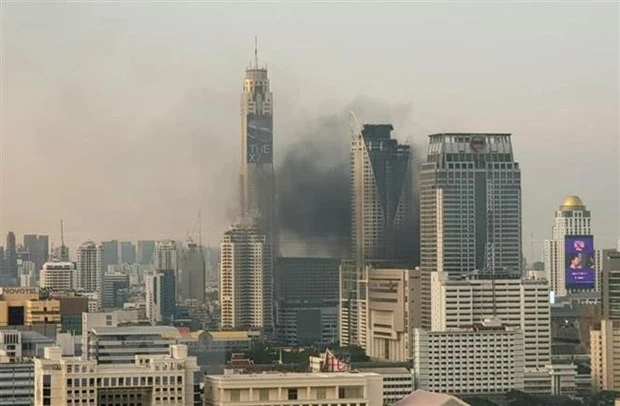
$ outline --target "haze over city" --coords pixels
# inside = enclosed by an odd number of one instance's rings
[[[592,213],[596,246],[614,247],[620,233],[620,90],[618,4],[611,2],[586,7],[579,4],[507,4],[469,3],[250,5],[233,4],[107,3],[23,4],[2,2],[2,107],[0,171],[0,236],[8,232],[49,234],[59,244],[59,218],[65,221],[65,239],[72,248],[86,240],[183,238],[193,225],[199,208],[203,218],[203,240],[216,246],[236,213],[240,156],[239,97],[244,71],[253,57],[254,35],[259,37],[259,62],[268,66],[274,98],[274,155],[278,186],[296,185],[296,178],[286,178],[297,164],[329,181],[346,172],[349,158],[348,111],[353,110],[362,122],[391,122],[400,141],[409,140],[417,156],[426,154],[429,133],[457,131],[512,133],[515,155],[522,168],[523,208],[523,251],[532,260],[542,256],[542,240],[550,237],[554,213],[566,195],[579,195]],[[306,224],[291,224],[292,230],[313,227],[312,219]],[[330,222],[320,234],[338,227]],[[321,209],[321,201],[307,212]],[[293,199],[288,208],[302,203]]]

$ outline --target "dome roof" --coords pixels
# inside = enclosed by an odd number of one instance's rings
[[[565,210],[568,210],[583,209],[585,206],[582,201],[578,196],[567,196],[562,203],[561,208]]]

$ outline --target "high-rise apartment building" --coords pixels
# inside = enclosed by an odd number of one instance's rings
[[[417,249],[417,242],[412,240],[413,229],[412,208],[412,174],[410,146],[397,143],[399,142],[391,137],[392,124],[365,124],[359,133],[353,133],[351,156],[352,212],[352,256],[357,266],[362,266],[369,260],[394,260],[414,265]]]
[[[136,246],[130,241],[121,241],[120,244],[120,264],[133,265],[136,261]]]
[[[40,272],[40,284],[41,288],[48,288],[56,291],[63,292],[75,289],[76,285],[76,268],[74,262],[46,262],[43,266]]]
[[[34,262],[36,270],[40,270],[45,262],[48,260],[49,250],[49,237],[46,235],[38,235],[28,234],[23,236],[23,243],[24,249],[30,253],[30,260]]]
[[[601,283],[601,292],[602,318],[620,320],[620,251],[604,250],[606,251],[602,262]]]
[[[276,326],[279,340],[290,345],[330,345],[338,340],[339,265],[340,259],[330,258],[279,257],[275,262],[275,282]]]
[[[142,265],[153,265],[155,261],[155,256],[156,242],[148,240],[142,240],[137,242],[137,262]]]
[[[514,157],[510,134],[471,133],[443,133],[430,135],[427,159],[422,165],[420,203],[421,262],[423,291],[427,292],[429,288],[429,273],[436,271],[456,275],[477,270],[492,272],[496,271],[522,273],[521,180],[520,168]],[[424,294],[422,305],[422,328],[430,328],[430,295]]]
[[[96,245],[96,243],[92,241],[87,241],[78,248],[77,261],[76,285],[77,289],[87,292],[96,292],[100,293],[102,288],[102,278],[103,274],[102,261],[102,247]]]
[[[177,249],[175,241],[169,240],[157,241],[155,256],[155,269],[153,273],[146,276],[145,280],[146,288],[146,308],[147,316],[153,324],[160,323],[168,323],[174,320],[176,313],[176,281],[178,269]]]
[[[267,68],[259,68],[256,48],[254,63],[246,69],[241,98],[241,146],[240,201],[241,217],[250,214],[257,216],[258,226],[267,236],[271,246],[277,239],[275,221],[275,187],[273,157],[273,100]]]
[[[266,234],[259,229],[256,220],[250,217],[246,217],[232,227],[224,235],[221,245],[220,274],[220,287],[219,291],[221,307],[221,326],[226,329],[261,329],[268,334],[273,331],[273,258],[272,247]]]
[[[102,309],[109,309],[122,308],[129,291],[130,284],[129,283],[129,277],[127,273],[116,271],[118,272],[107,272],[103,274],[102,303]]]
[[[583,272],[593,273],[584,279],[581,275],[573,276],[577,271],[570,270],[571,264],[566,262],[572,250],[566,251],[566,245],[571,243],[571,237],[584,237],[592,241],[591,214],[582,201],[578,196],[567,196],[555,214],[554,224],[552,228],[552,239],[544,241],[544,261],[546,275],[550,283],[550,287],[555,296],[566,296],[571,290],[593,289],[595,285],[595,275],[593,271],[593,264],[584,264]],[[588,255],[587,261],[594,258]],[[589,249],[593,248],[591,243]]]
[[[104,241],[101,243],[102,251],[102,270],[104,273],[108,271],[108,267],[111,265],[119,265],[119,244],[117,240],[113,240],[111,241]]]
[[[6,240],[6,244],[4,256],[4,266],[3,273],[0,277],[0,285],[5,286],[18,286],[17,258],[17,253],[16,238],[14,233],[11,230],[7,235]]]
[[[203,303],[205,298],[205,283],[206,265],[203,248],[192,242],[189,242],[187,248],[182,253],[179,266],[177,285],[178,293],[177,291],[179,301],[191,300],[195,300],[199,303]]]

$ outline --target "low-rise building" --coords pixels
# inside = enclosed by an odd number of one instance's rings
[[[103,365],[94,360],[88,360],[71,357],[63,357],[60,347],[46,347],[45,357],[34,359],[34,404],[39,405],[95,405],[102,406],[125,405],[140,405],[161,406],[165,405],[192,406],[200,404],[199,396],[196,392],[196,375],[199,370],[195,357],[188,356],[187,347],[182,345],[172,345],[167,355],[136,355],[132,364]]]
[[[356,371],[367,373],[376,373],[382,377],[383,399],[383,404],[391,406],[408,395],[415,389],[414,380],[414,375],[412,371],[405,367],[369,367],[367,368],[355,368]]]
[[[207,332],[206,338],[207,350],[213,352],[228,351],[235,350],[240,351],[249,350],[251,347],[252,340],[247,331],[222,331],[218,332]]]
[[[299,373],[275,373],[248,374],[236,373],[224,375],[210,375],[205,378],[205,406],[222,406],[242,404],[248,406],[301,404],[311,406],[316,406],[328,404],[334,406],[355,405],[378,406],[383,405],[382,394],[382,380],[380,375],[369,373],[337,372]]]

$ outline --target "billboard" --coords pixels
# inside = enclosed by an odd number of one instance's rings
[[[273,120],[271,115],[247,114],[247,163],[273,163]]]
[[[593,236],[565,236],[565,280],[567,289],[593,289],[595,286],[595,276],[596,274],[594,266],[595,256],[593,240]]]

